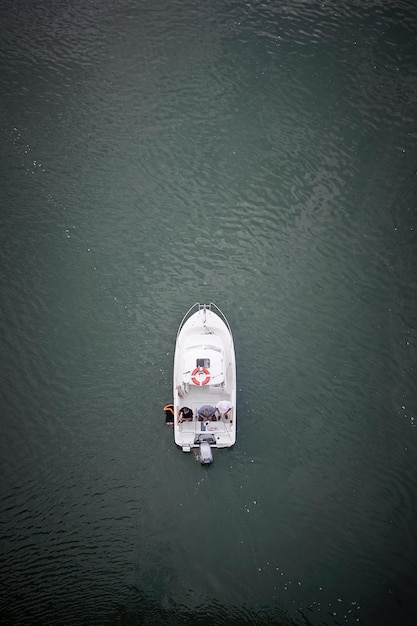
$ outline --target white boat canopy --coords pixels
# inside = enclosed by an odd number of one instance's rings
[[[224,382],[224,354],[221,341],[216,335],[207,335],[207,343],[201,343],[202,338],[201,334],[189,338],[188,345],[183,354],[183,382],[188,384],[200,386],[207,385],[219,385]]]

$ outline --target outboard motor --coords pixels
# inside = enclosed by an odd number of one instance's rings
[[[199,457],[201,464],[210,464],[213,462],[213,458],[211,449],[210,444],[206,441],[202,441],[200,444],[200,450]]]

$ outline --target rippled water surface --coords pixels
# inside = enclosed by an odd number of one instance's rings
[[[6,0],[1,10],[0,101],[1,126],[0,300],[1,385],[1,621],[5,624],[275,624],[284,626],[353,624],[410,626],[416,623],[417,419],[416,367],[417,317],[417,131],[416,9],[414,1],[214,1],[27,2]],[[195,301],[215,301],[226,314],[234,331],[238,368],[238,437],[234,450],[214,451],[215,464],[207,469],[175,447],[172,432],[164,426],[163,405],[170,401],[174,338],[182,316]]]

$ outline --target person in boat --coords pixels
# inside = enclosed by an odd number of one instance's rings
[[[198,419],[199,421],[208,420],[216,420],[215,413],[216,415],[216,408],[211,405],[204,405],[198,409]]]
[[[179,420],[180,422],[187,421],[192,421],[193,419],[193,414],[192,409],[186,406],[185,406],[180,409],[179,414]]]
[[[217,403],[215,407],[220,417],[220,418],[224,418],[228,419],[229,418],[232,407],[232,403],[226,400],[222,400]]]
[[[165,422],[166,426],[173,426],[174,424],[174,405],[172,404],[168,404],[164,407],[165,415]]]

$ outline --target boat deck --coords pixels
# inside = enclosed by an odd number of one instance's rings
[[[178,441],[183,445],[192,447],[200,445],[198,444],[207,437],[214,437],[216,443],[216,447],[226,447],[232,445],[234,438],[234,428],[233,424],[234,416],[234,406],[231,410],[226,418],[219,418],[215,421],[208,420],[199,421],[197,416],[198,410],[203,404],[209,404],[214,406],[221,400],[230,400],[230,395],[221,389],[207,386],[207,388],[190,386],[189,391],[181,398],[180,407],[186,406],[193,410],[193,421],[184,421],[178,424]]]
[[[207,440],[214,439],[216,447],[229,447],[234,444],[233,425],[233,416],[229,419],[222,419],[218,421],[198,421],[197,417],[190,421],[184,421],[178,425],[178,438],[177,443],[184,448],[198,447],[202,441]]]

